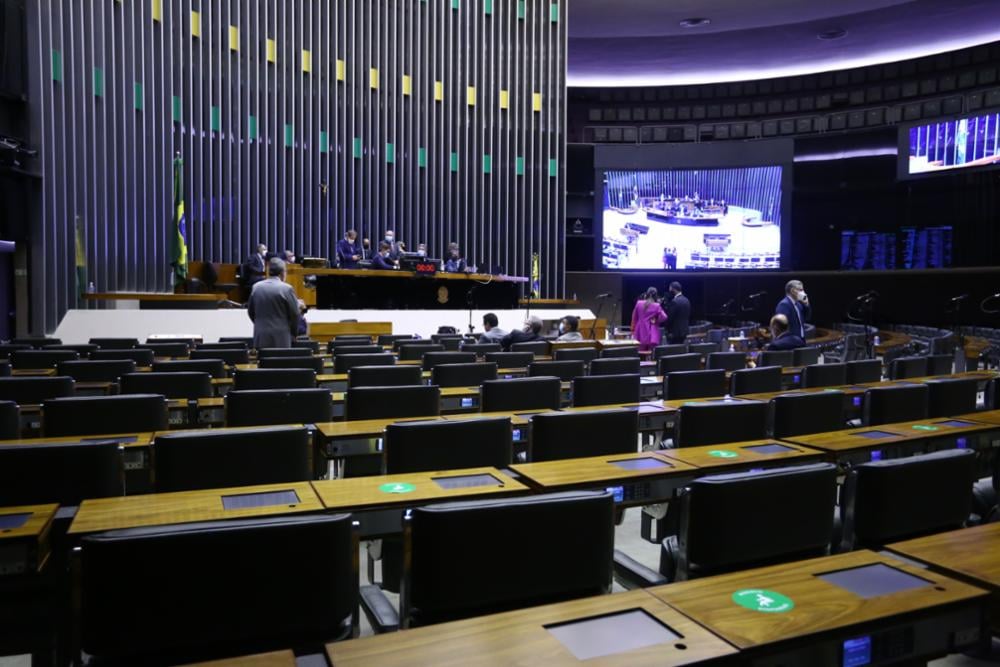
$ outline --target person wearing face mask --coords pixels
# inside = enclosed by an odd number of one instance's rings
[[[371,269],[390,270],[398,268],[398,264],[390,259],[391,247],[388,242],[382,241],[379,245],[379,252],[373,257]]]
[[[340,268],[345,269],[349,269],[356,268],[361,257],[361,253],[358,247],[356,230],[351,229],[347,231],[344,238],[338,242],[336,250]]]
[[[774,315],[783,315],[787,319],[789,332],[799,337],[804,341],[806,337],[805,326],[806,320],[811,319],[811,306],[802,282],[798,280],[791,280],[786,283],[785,290],[786,296],[777,304]]]
[[[582,334],[578,331],[579,325],[579,317],[568,315],[561,319],[558,327],[559,335],[556,341],[580,341],[584,340]]]
[[[453,273],[464,272],[466,269],[466,263],[456,243],[449,244],[444,271]]]
[[[398,260],[402,252],[396,240],[394,230],[386,230],[384,237],[384,242],[388,244],[390,248],[388,258],[394,262]]]
[[[265,275],[267,268],[267,262],[271,257],[265,244],[259,243],[256,248],[255,252],[248,257],[242,265],[241,274],[241,278],[247,287],[251,287],[257,283],[265,279]]]

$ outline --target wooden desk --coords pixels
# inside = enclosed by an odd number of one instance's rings
[[[82,503],[68,532],[77,535],[102,531],[129,528],[231,519],[237,519],[306,512],[321,511],[324,507],[308,482],[291,483],[190,491],[86,500]],[[298,503],[229,510],[224,509],[222,497],[227,496],[282,491],[293,490],[299,498]]]
[[[42,570],[50,554],[50,533],[58,508],[57,503],[26,506],[0,507],[0,577],[35,574]],[[10,526],[3,523],[7,520],[11,521]]]
[[[712,632],[751,655],[769,654],[782,664],[823,665],[846,664],[841,658],[843,641],[906,625],[935,656],[973,644],[981,623],[987,592],[969,585],[870,551],[857,551],[849,553],[750,570],[652,588],[648,591]],[[866,598],[819,578],[818,575],[874,564],[882,564],[928,581],[927,586]],[[738,597],[752,605],[757,591],[767,597],[761,603],[771,606],[767,613],[736,603],[737,592],[745,592]],[[966,633],[966,640],[951,648],[952,635]],[[788,604],[773,594],[790,599],[794,607],[783,612],[779,609]],[[885,639],[899,641],[905,630]]]
[[[958,416],[956,419],[965,420],[971,420],[983,423],[1000,426],[1000,410],[990,410],[988,411],[981,411]]]
[[[551,492],[575,489],[602,489],[621,486],[616,502],[622,506],[644,505],[668,499],[674,490],[690,482],[697,474],[694,466],[663,456],[656,452],[640,452],[642,453],[611,455],[512,465],[511,469],[523,477],[527,484],[538,492]],[[627,465],[631,462],[645,462],[649,467],[634,469],[623,468],[620,464]]]
[[[189,664],[188,667],[296,667],[296,661],[294,653],[290,650],[285,650],[238,657]]]
[[[334,667],[411,667],[415,665],[433,665],[437,667],[484,667],[489,666],[552,667],[582,664],[596,666],[640,667],[695,664],[735,654],[735,649],[646,592],[638,590],[536,607],[331,644],[326,647],[328,655]],[[545,628],[555,625],[633,610],[642,610],[683,637],[683,642],[674,640],[581,661]]]
[[[696,468],[703,473],[730,471],[735,468],[758,467],[771,467],[802,464],[815,462],[823,457],[823,452],[800,446],[768,439],[724,444],[693,447],[685,447],[660,450],[658,453],[672,460],[679,461]],[[770,453],[757,451],[754,447],[777,445],[788,450]]]

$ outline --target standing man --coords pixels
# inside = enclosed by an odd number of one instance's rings
[[[361,257],[361,252],[358,248],[357,243],[357,232],[353,229],[349,229],[344,238],[337,243],[336,251],[339,267],[343,269],[351,269],[356,268]]]
[[[394,230],[386,230],[384,238],[384,242],[388,244],[390,249],[388,259],[393,262],[398,260],[402,252],[396,240]]]
[[[666,306],[667,320],[666,324],[667,334],[667,342],[671,344],[680,344],[684,343],[688,334],[691,310],[690,301],[683,295],[681,283],[674,281],[669,284],[668,292],[673,296]]]
[[[243,281],[247,286],[252,288],[256,283],[264,279],[268,258],[267,247],[264,243],[259,243],[256,248],[256,252],[250,255],[245,261],[241,270],[241,277]]]
[[[272,347],[290,347],[299,325],[299,303],[293,288],[285,282],[285,262],[277,258],[272,258],[268,265],[268,278],[259,282],[253,287],[248,304],[248,314],[254,325],[253,344],[256,349]]]
[[[805,329],[805,321],[811,318],[811,307],[802,282],[798,280],[791,280],[786,283],[785,290],[786,296],[777,305],[775,309],[775,315],[784,315],[788,322],[788,331],[802,339],[806,340]]]
[[[483,325],[485,333],[480,336],[479,343],[500,343],[505,336],[507,336],[508,332],[498,327],[498,319],[495,313],[488,313],[483,316]]]

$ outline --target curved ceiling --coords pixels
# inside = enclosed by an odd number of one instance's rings
[[[898,61],[1000,40],[1000,0],[671,0],[569,0],[568,86],[624,86],[696,84],[790,76]],[[712,23],[698,28],[681,28],[683,18],[707,17]],[[828,41],[817,38],[818,33],[833,29],[847,30],[845,37]]]

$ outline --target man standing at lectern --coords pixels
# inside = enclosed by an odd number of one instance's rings
[[[277,258],[272,258],[268,265],[268,278],[260,281],[254,285],[248,303],[248,314],[254,325],[253,344],[256,349],[275,347],[290,347],[297,330],[299,322],[299,303],[293,288],[285,282],[285,262]]]
[[[786,295],[777,305],[775,309],[775,315],[784,315],[788,322],[788,331],[804,341],[806,337],[805,332],[805,321],[811,318],[811,307],[802,282],[798,280],[791,280],[786,283],[785,289]]]
[[[260,281],[264,279],[267,265],[268,255],[267,246],[262,243],[258,243],[255,254],[251,254],[245,261],[242,267],[241,276],[247,287],[251,287]]]

